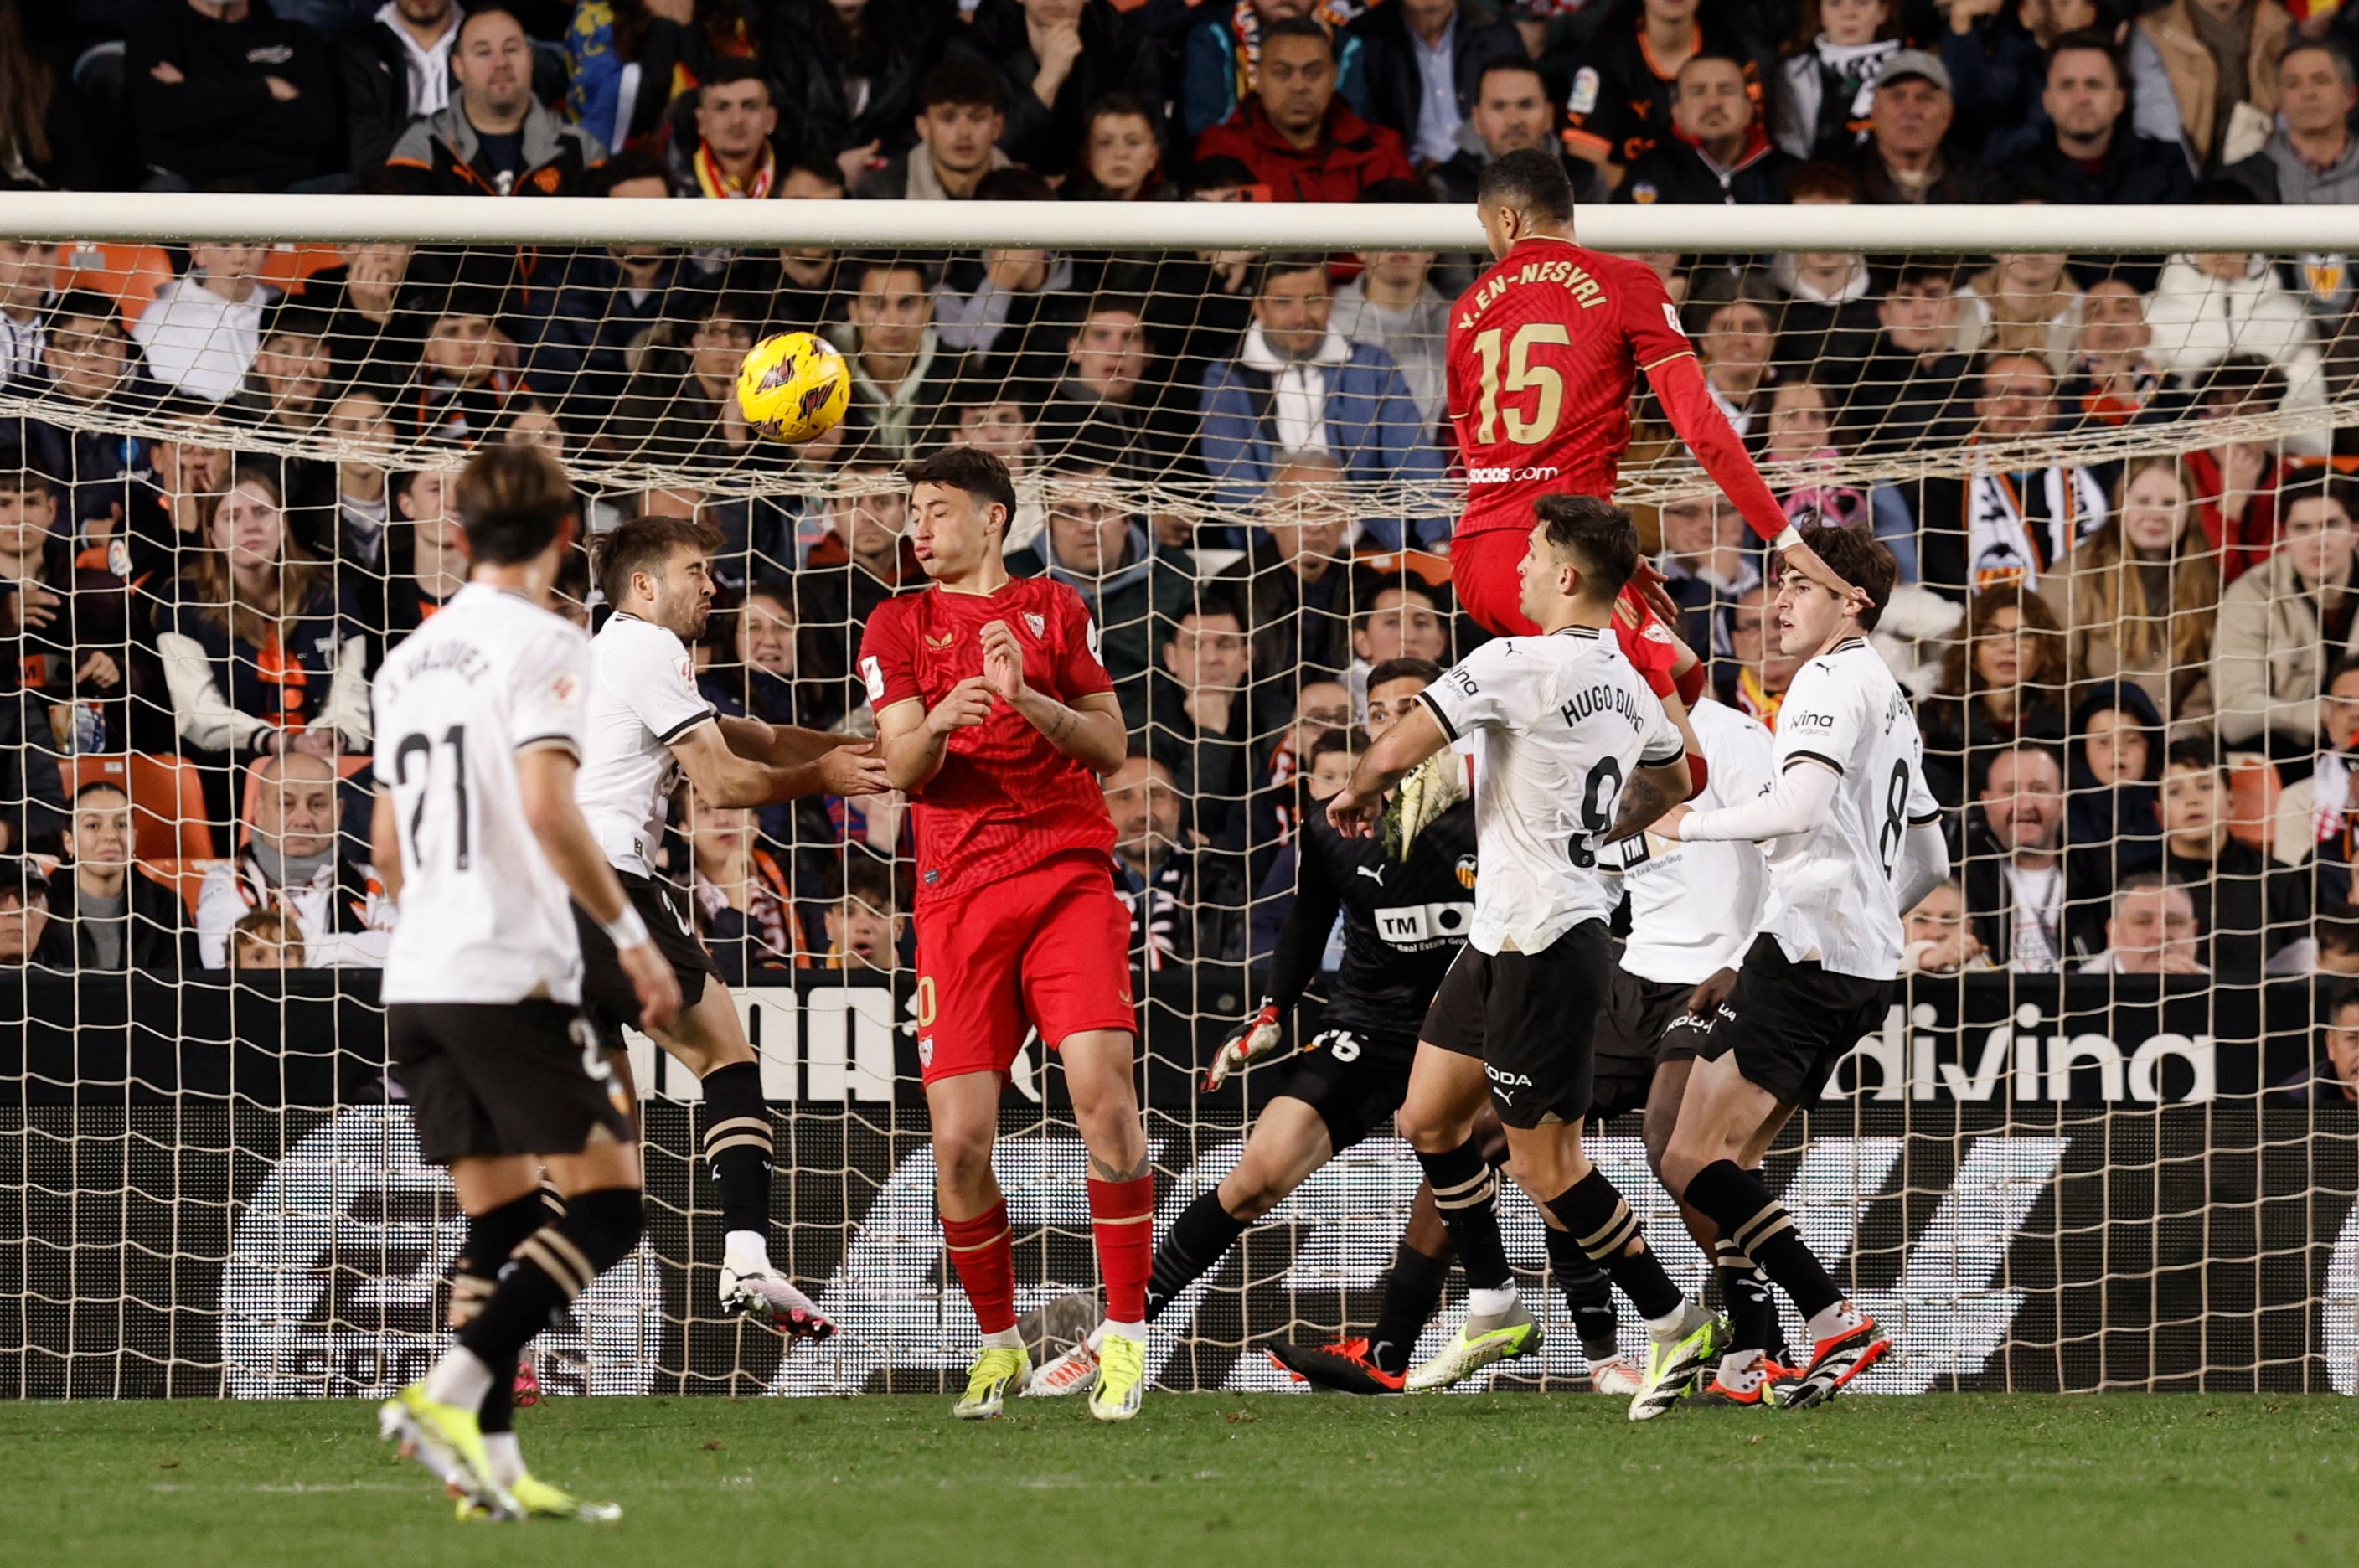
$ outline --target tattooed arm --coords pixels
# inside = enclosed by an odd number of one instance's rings
[[[1685,757],[1667,765],[1636,768],[1621,792],[1615,821],[1606,843],[1617,843],[1639,833],[1688,797],[1690,782]]]

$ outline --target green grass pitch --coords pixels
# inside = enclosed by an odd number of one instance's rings
[[[1503,1393],[1363,1402],[1335,1397],[1154,1396],[1131,1425],[1098,1427],[1077,1399],[1024,1404],[986,1426],[953,1423],[947,1399],[561,1400],[524,1414],[519,1427],[539,1474],[625,1507],[619,1526],[458,1524],[423,1471],[374,1439],[375,1407],[355,1402],[0,1404],[0,1562],[31,1564],[448,1565],[632,1563],[648,1568],[862,1564],[1201,1564],[1208,1568],[1433,1563],[1868,1565],[2139,1563],[2140,1568],[2359,1562],[2359,1402],[2328,1397],[2180,1396],[1850,1398],[1804,1414],[1681,1410],[1645,1427],[1627,1423],[1620,1400]]]

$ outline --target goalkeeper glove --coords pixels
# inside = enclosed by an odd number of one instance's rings
[[[1281,1039],[1280,1008],[1274,999],[1265,998],[1258,1012],[1223,1044],[1205,1077],[1203,1087],[1207,1092],[1219,1089],[1230,1075],[1277,1049]]]
[[[1441,814],[1467,797],[1464,761],[1454,751],[1443,750],[1426,759],[1404,777],[1386,807],[1381,827],[1384,851],[1395,862],[1406,862],[1418,834]]]

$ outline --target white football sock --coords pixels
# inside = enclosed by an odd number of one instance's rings
[[[479,1356],[462,1345],[455,1346],[428,1373],[425,1392],[429,1399],[470,1411],[478,1410],[494,1383],[493,1372]]]

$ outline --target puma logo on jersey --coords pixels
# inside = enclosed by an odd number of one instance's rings
[[[1356,874],[1367,877],[1382,885],[1383,879],[1382,868],[1361,866],[1353,867]]]

